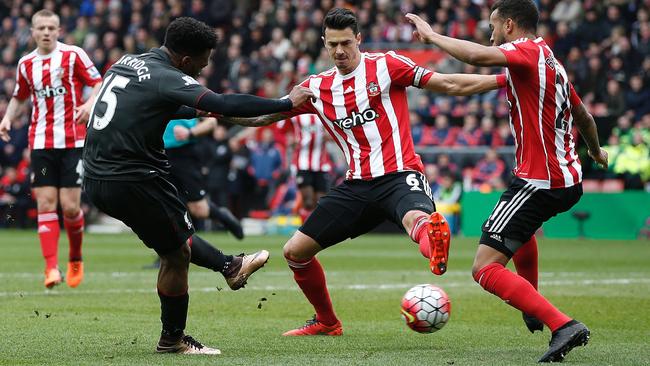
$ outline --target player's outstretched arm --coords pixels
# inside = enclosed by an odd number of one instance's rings
[[[227,94],[205,93],[200,99],[197,104],[198,109],[223,115],[239,117],[251,117],[290,111],[291,109],[299,106],[313,96],[313,94],[310,89],[299,86],[295,86],[287,98],[277,99],[273,99],[263,98],[251,95],[241,94]]]
[[[10,141],[9,131],[11,130],[11,125],[12,121],[19,117],[20,112],[27,101],[27,99],[21,100],[15,97],[12,97],[7,107],[7,110],[0,123],[0,137],[3,141],[8,142]]]
[[[576,125],[588,148],[588,154],[596,163],[606,169],[608,166],[608,153],[600,147],[598,136],[597,129],[593,116],[586,110],[586,108],[581,101],[579,104],[573,105],[571,112]]]
[[[496,47],[490,47],[481,45],[477,43],[451,38],[434,32],[430,25],[418,16],[414,14],[408,13],[406,17],[416,28],[413,35],[425,44],[433,44],[445,51],[455,58],[466,63],[479,66],[507,66],[507,60],[504,54]]]
[[[434,73],[424,86],[425,89],[440,93],[459,96],[465,96],[484,92],[500,88],[505,87],[506,83],[506,79],[504,74],[496,75],[459,74],[450,74]]]

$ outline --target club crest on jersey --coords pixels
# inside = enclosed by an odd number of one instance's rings
[[[357,126],[361,126],[369,122],[374,122],[379,116],[379,114],[371,108],[369,108],[361,112],[352,111],[352,115],[332,121],[335,125],[342,129],[349,129],[353,128]]]
[[[367,88],[368,94],[371,98],[372,97],[379,95],[381,91],[377,83],[373,81],[371,81],[371,82],[367,84]]]

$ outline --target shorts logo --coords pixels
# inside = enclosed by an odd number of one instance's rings
[[[367,84],[367,88],[368,94],[371,98],[372,97],[379,95],[381,91],[379,87],[376,82],[372,81],[371,82]]]
[[[369,122],[374,122],[379,116],[379,114],[371,108],[369,108],[361,112],[352,111],[352,115],[340,119],[334,120],[333,123],[340,128],[345,129],[351,129],[354,127],[361,126]]]
[[[499,242],[502,242],[503,241],[501,236],[497,234],[493,234],[489,236],[491,237],[489,238],[491,238]]]

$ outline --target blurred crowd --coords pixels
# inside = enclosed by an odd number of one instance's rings
[[[408,12],[420,14],[440,33],[488,44],[491,0],[404,0],[400,1],[380,0],[346,1],[338,0],[249,0],[180,0],[126,1],[104,0],[42,1],[0,0],[0,115],[3,115],[13,90],[18,58],[36,48],[30,34],[30,16],[42,7],[54,11],[61,16],[61,41],[83,47],[102,74],[124,53],[140,53],[161,45],[167,24],[176,17],[189,16],[202,20],[215,28],[219,41],[208,66],[202,73],[199,81],[219,93],[249,93],[269,97],[284,96],[291,87],[310,75],[333,67],[320,41],[322,20],[327,11],[334,6],[352,8],[358,15],[365,50],[412,50],[424,47],[411,39],[413,27],[402,16]],[[610,153],[611,169],[601,172],[593,166],[579,140],[579,150],[587,179],[620,179],[626,189],[644,189],[650,179],[650,0],[585,0],[537,0],[540,11],[539,35],[543,37],[564,65],[575,88],[597,120],[601,139]],[[411,122],[415,143],[426,158],[428,176],[439,197],[459,199],[462,190],[475,189],[487,191],[505,187],[512,163],[511,146],[513,142],[508,124],[508,105],[502,91],[469,97],[448,97],[410,88]],[[271,127],[272,134],[256,133],[238,137],[237,130],[221,128],[203,142],[206,180],[218,202],[231,206],[239,216],[248,215],[251,210],[274,210],[295,196],[287,159],[292,149],[280,129]],[[0,142],[0,211],[11,205],[28,211],[33,204],[29,198],[29,155],[26,151],[29,113],[13,125],[11,143]],[[441,54],[426,66],[439,72],[496,73],[500,70],[468,66]],[[335,156],[334,180],[339,179],[345,169],[343,160]],[[250,201],[246,191],[268,186],[260,195],[265,198]],[[482,152],[468,159],[465,153],[470,149]],[[264,160],[260,169],[260,157],[274,156],[271,163]]]

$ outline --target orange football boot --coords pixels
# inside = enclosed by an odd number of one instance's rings
[[[66,278],[66,282],[68,286],[74,288],[78,286],[82,281],[84,276],[83,263],[82,261],[69,261],[68,264]]]
[[[447,266],[451,235],[448,222],[443,215],[437,212],[430,214],[427,231],[430,243],[431,252],[430,263],[430,270],[437,275],[441,275],[445,273],[447,269]]]
[[[311,319],[307,320],[306,324],[302,327],[285,332],[282,336],[340,336],[343,334],[341,322],[339,321],[335,324],[331,326],[328,326],[316,320],[316,315]]]
[[[59,269],[57,268],[51,268],[45,270],[45,277],[44,284],[46,288],[51,289],[62,282],[62,275]]]

